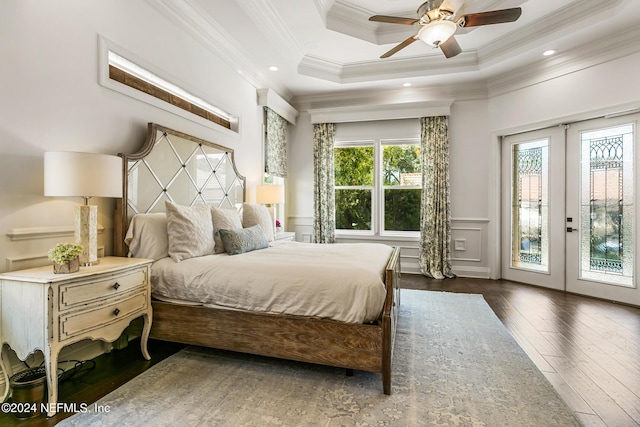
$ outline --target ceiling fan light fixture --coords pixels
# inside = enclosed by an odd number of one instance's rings
[[[441,20],[439,21],[434,21],[422,27],[419,31],[417,37],[425,43],[434,47],[436,47],[448,40],[456,31],[457,27],[456,23],[448,20]]]

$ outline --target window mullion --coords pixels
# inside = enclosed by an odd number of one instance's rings
[[[380,235],[381,231],[384,230],[384,216],[382,212],[383,206],[382,200],[383,195],[381,191],[382,181],[382,159],[381,140],[377,139],[375,142],[374,155],[374,189],[373,196],[374,198],[372,206],[374,212],[372,213],[375,219],[374,224],[375,224],[374,231],[375,235]]]

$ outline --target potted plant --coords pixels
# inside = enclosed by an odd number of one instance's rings
[[[52,248],[48,253],[48,259],[54,262],[53,267],[55,273],[72,273],[79,270],[79,256],[83,250],[83,246],[78,244],[70,243],[59,243]]]

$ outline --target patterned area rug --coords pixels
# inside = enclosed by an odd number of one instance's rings
[[[402,289],[400,317],[394,357],[391,396],[382,395],[380,374],[356,371],[353,377],[344,376],[346,370],[196,347],[189,347],[163,361],[100,400],[98,404],[109,408],[109,412],[76,414],[58,425],[63,426],[218,426],[488,426],[577,426],[581,424],[501,323],[480,295],[472,295]]]

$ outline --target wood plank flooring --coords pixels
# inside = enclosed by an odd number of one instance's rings
[[[404,275],[401,285],[407,288],[481,294],[516,340],[586,426],[633,427],[640,426],[640,308],[628,306],[502,280],[498,281],[459,278],[439,281],[416,275]]]
[[[640,427],[640,308],[636,308],[511,282],[458,278],[439,281],[416,275],[402,275],[401,286],[405,288],[482,294],[487,302],[517,341],[586,426]],[[180,350],[183,346],[150,340],[149,349],[153,360],[149,362],[144,360],[136,343],[97,358],[95,369],[61,384],[59,401],[63,402],[92,403],[161,360]],[[10,415],[0,413],[0,426],[52,426],[71,414],[59,414],[49,420],[42,416],[28,420],[19,420]]]
[[[140,351],[139,341],[131,342],[126,348],[101,355],[95,359],[95,368],[82,372],[66,381],[59,384],[59,402],[82,404],[81,403],[91,404],[154,365],[185,347],[185,345],[149,340],[148,349],[152,357],[150,361],[145,360]],[[62,420],[74,414],[59,412],[54,417],[48,418],[43,414],[29,419],[19,419],[12,415],[0,412],[0,426],[5,427],[17,426],[26,427],[54,426]]]

